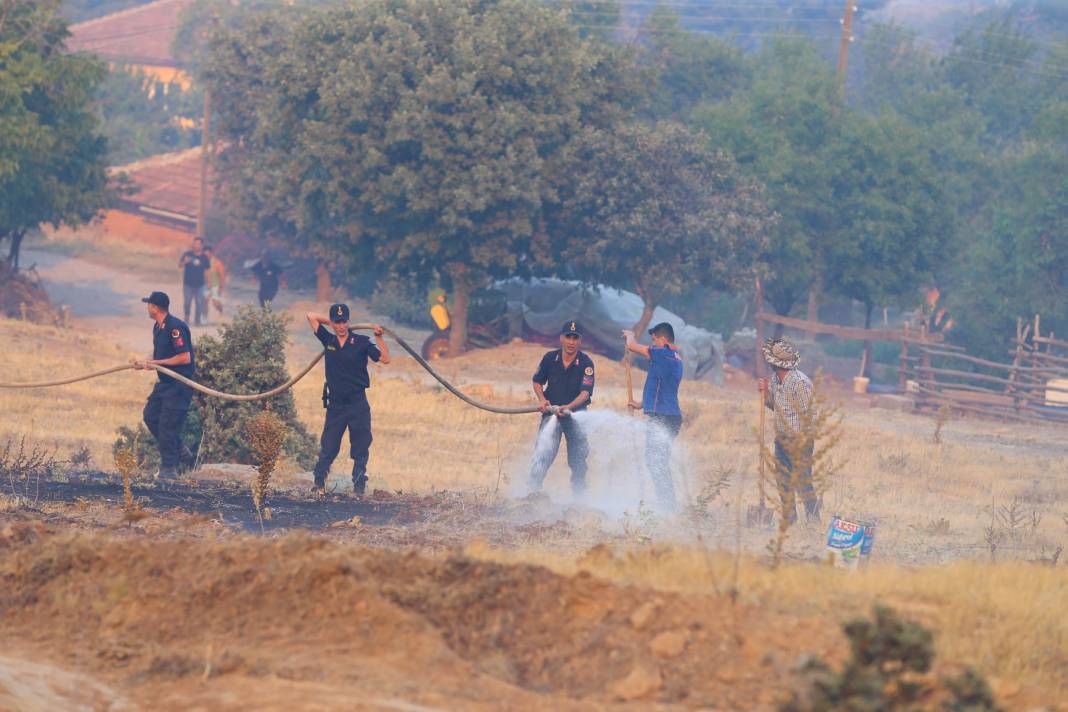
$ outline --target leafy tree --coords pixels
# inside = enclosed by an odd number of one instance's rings
[[[361,5],[259,15],[235,30],[222,28],[211,40],[203,77],[216,87],[219,129],[228,146],[222,155],[222,171],[243,214],[263,229],[300,243],[321,245],[354,263],[374,257],[406,271],[439,268],[452,283],[452,353],[463,351],[470,291],[492,276],[531,269],[530,244],[544,228],[543,212],[565,194],[569,176],[558,170],[560,153],[585,125],[607,125],[620,113],[617,107],[629,97],[617,65],[620,56],[593,39],[582,39],[561,10],[522,0],[466,0],[431,4],[417,0],[372,0]]]
[[[891,303],[916,293],[945,255],[953,224],[952,215],[944,200],[938,173],[933,170],[918,129],[890,112],[874,118],[851,116],[832,160],[837,168],[834,184],[835,209],[840,213],[840,230],[827,252],[828,283],[838,293],[865,304],[865,328],[871,328],[871,311],[876,305]]]
[[[574,148],[573,158],[577,180],[573,195],[566,201],[563,216],[571,230],[557,232],[563,243],[559,249],[565,263],[577,265],[588,280],[629,287],[642,297],[644,309],[634,328],[639,333],[646,328],[658,303],[668,294],[678,294],[693,284],[740,286],[749,283],[765,248],[766,229],[772,222],[756,182],[742,175],[730,158],[709,148],[706,139],[675,123],[663,122],[652,126],[634,125],[586,130]]]
[[[750,59],[752,82],[725,101],[703,106],[695,111],[695,123],[709,135],[712,145],[733,155],[744,171],[766,186],[768,204],[780,218],[770,229],[767,252],[764,258],[770,274],[764,283],[765,296],[777,312],[786,316],[811,287],[817,288],[829,278],[827,247],[839,230],[840,213],[835,209],[835,164],[833,158],[843,140],[843,124],[836,80],[832,69],[808,42],[782,39],[768,45]]]
[[[1036,119],[1036,128],[1026,149],[1003,165],[1004,186],[986,212],[988,222],[965,248],[955,291],[951,292],[951,311],[956,314],[961,331],[954,338],[974,352],[993,358],[1003,359],[1017,317],[1029,318],[1036,313],[1042,314],[1045,329],[1068,334],[1068,241],[1068,185],[1063,178],[1068,172],[1068,102],[1054,100]]]
[[[203,103],[201,92],[196,89],[185,90],[177,83],[165,84],[147,77],[142,71],[121,67],[109,71],[95,98],[103,132],[108,140],[110,162],[118,166],[153,155],[180,150],[200,145],[199,121]]]
[[[642,41],[639,58],[648,78],[645,113],[651,116],[686,121],[695,106],[701,102],[715,101],[725,98],[743,82],[746,68],[741,49],[730,41],[707,34],[682,32],[678,15],[665,8],[658,6],[645,20],[639,32]]]
[[[59,0],[0,0],[0,242],[10,237],[9,262],[17,269],[21,243],[25,233],[43,223],[77,225],[92,219],[107,200],[106,141],[98,132],[98,122],[90,107],[91,96],[105,73],[102,64],[92,59],[64,54],[62,46],[68,34],[66,21],[58,13]]]

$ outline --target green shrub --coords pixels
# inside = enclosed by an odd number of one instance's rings
[[[219,338],[204,336],[196,343],[197,381],[208,387],[228,393],[247,394],[269,390],[288,380],[290,375],[286,367],[285,347],[288,340],[285,317],[269,311],[242,305],[230,323],[222,326]],[[268,406],[285,424],[287,432],[283,447],[284,452],[304,467],[312,467],[317,453],[317,443],[297,417],[292,391],[288,390],[266,401],[240,402],[225,400],[196,393],[195,399],[202,424],[203,437],[200,444],[202,460],[251,464],[255,462],[255,455],[245,429],[245,422]]]
[[[847,623],[843,629],[850,643],[851,656],[840,672],[834,672],[819,660],[809,664],[806,671],[812,675],[811,686],[780,707],[781,712],[826,712],[839,711],[874,712],[931,709],[921,703],[933,692],[933,682],[925,675],[931,670],[934,654],[932,635],[923,626],[900,618],[891,608],[875,607],[872,620],[860,619]],[[942,681],[948,694],[940,707],[947,712],[999,712],[986,681],[976,671],[968,670],[959,676]]]

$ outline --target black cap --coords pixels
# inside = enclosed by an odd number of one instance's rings
[[[169,309],[170,300],[167,294],[162,292],[154,291],[147,298],[142,298],[141,302],[155,305],[165,310]]]
[[[572,320],[564,323],[561,332],[562,335],[574,335],[580,337],[582,336],[582,330],[581,325],[576,321]]]
[[[648,335],[656,335],[665,336],[672,342],[674,342],[674,331],[671,324],[667,322],[662,322],[657,324],[648,330]]]
[[[338,303],[331,306],[329,312],[329,319],[333,322],[345,322],[349,320],[350,314],[349,307],[345,304]]]

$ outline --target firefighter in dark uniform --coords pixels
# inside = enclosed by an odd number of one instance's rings
[[[573,320],[565,323],[560,335],[561,348],[544,354],[533,378],[533,390],[539,401],[542,416],[539,428],[539,439],[554,417],[558,426],[551,431],[552,442],[546,447],[537,448],[530,472],[530,486],[532,491],[539,491],[547,472],[559,450],[561,435],[567,438],[567,456],[573,493],[579,495],[585,491],[588,453],[588,440],[581,423],[576,421],[572,414],[586,410],[592,399],[595,375],[593,362],[588,355],[579,350],[582,334],[581,325]],[[549,409],[556,405],[555,413]]]
[[[157,372],[158,380],[149,397],[143,412],[144,423],[157,441],[161,461],[158,480],[177,479],[181,448],[180,435],[192,398],[193,388],[168,375]],[[195,372],[195,361],[189,328],[185,322],[169,313],[169,296],[161,292],[154,292],[141,301],[147,304],[148,316],[153,319],[153,353],[150,359],[132,362],[140,369],[145,369],[150,364],[164,366],[192,380]]]
[[[374,344],[369,337],[348,329],[349,309],[346,304],[335,304],[330,307],[328,318],[308,312],[307,318],[314,333],[326,349],[325,361],[326,377],[323,392],[323,404],[327,411],[321,439],[321,449],[314,471],[314,491],[321,496],[325,491],[326,479],[332,464],[340,450],[342,436],[347,429],[349,433],[350,453],[353,460],[352,479],[355,494],[364,495],[368,478],[366,472],[372,438],[370,409],[365,390],[371,386],[367,367],[368,359],[385,364],[391,362],[381,326],[374,325]]]

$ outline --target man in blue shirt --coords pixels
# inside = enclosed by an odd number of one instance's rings
[[[668,322],[661,322],[649,330],[652,344],[648,347],[636,341],[633,331],[627,329],[623,332],[627,349],[649,359],[649,366],[641,404],[631,401],[627,406],[633,409],[642,409],[647,419],[647,426],[645,454],[647,467],[652,477],[660,505],[665,510],[672,511],[677,508],[670,465],[672,444],[681,429],[682,416],[678,400],[678,391],[683,375],[683,361],[675,345],[673,327]]]

